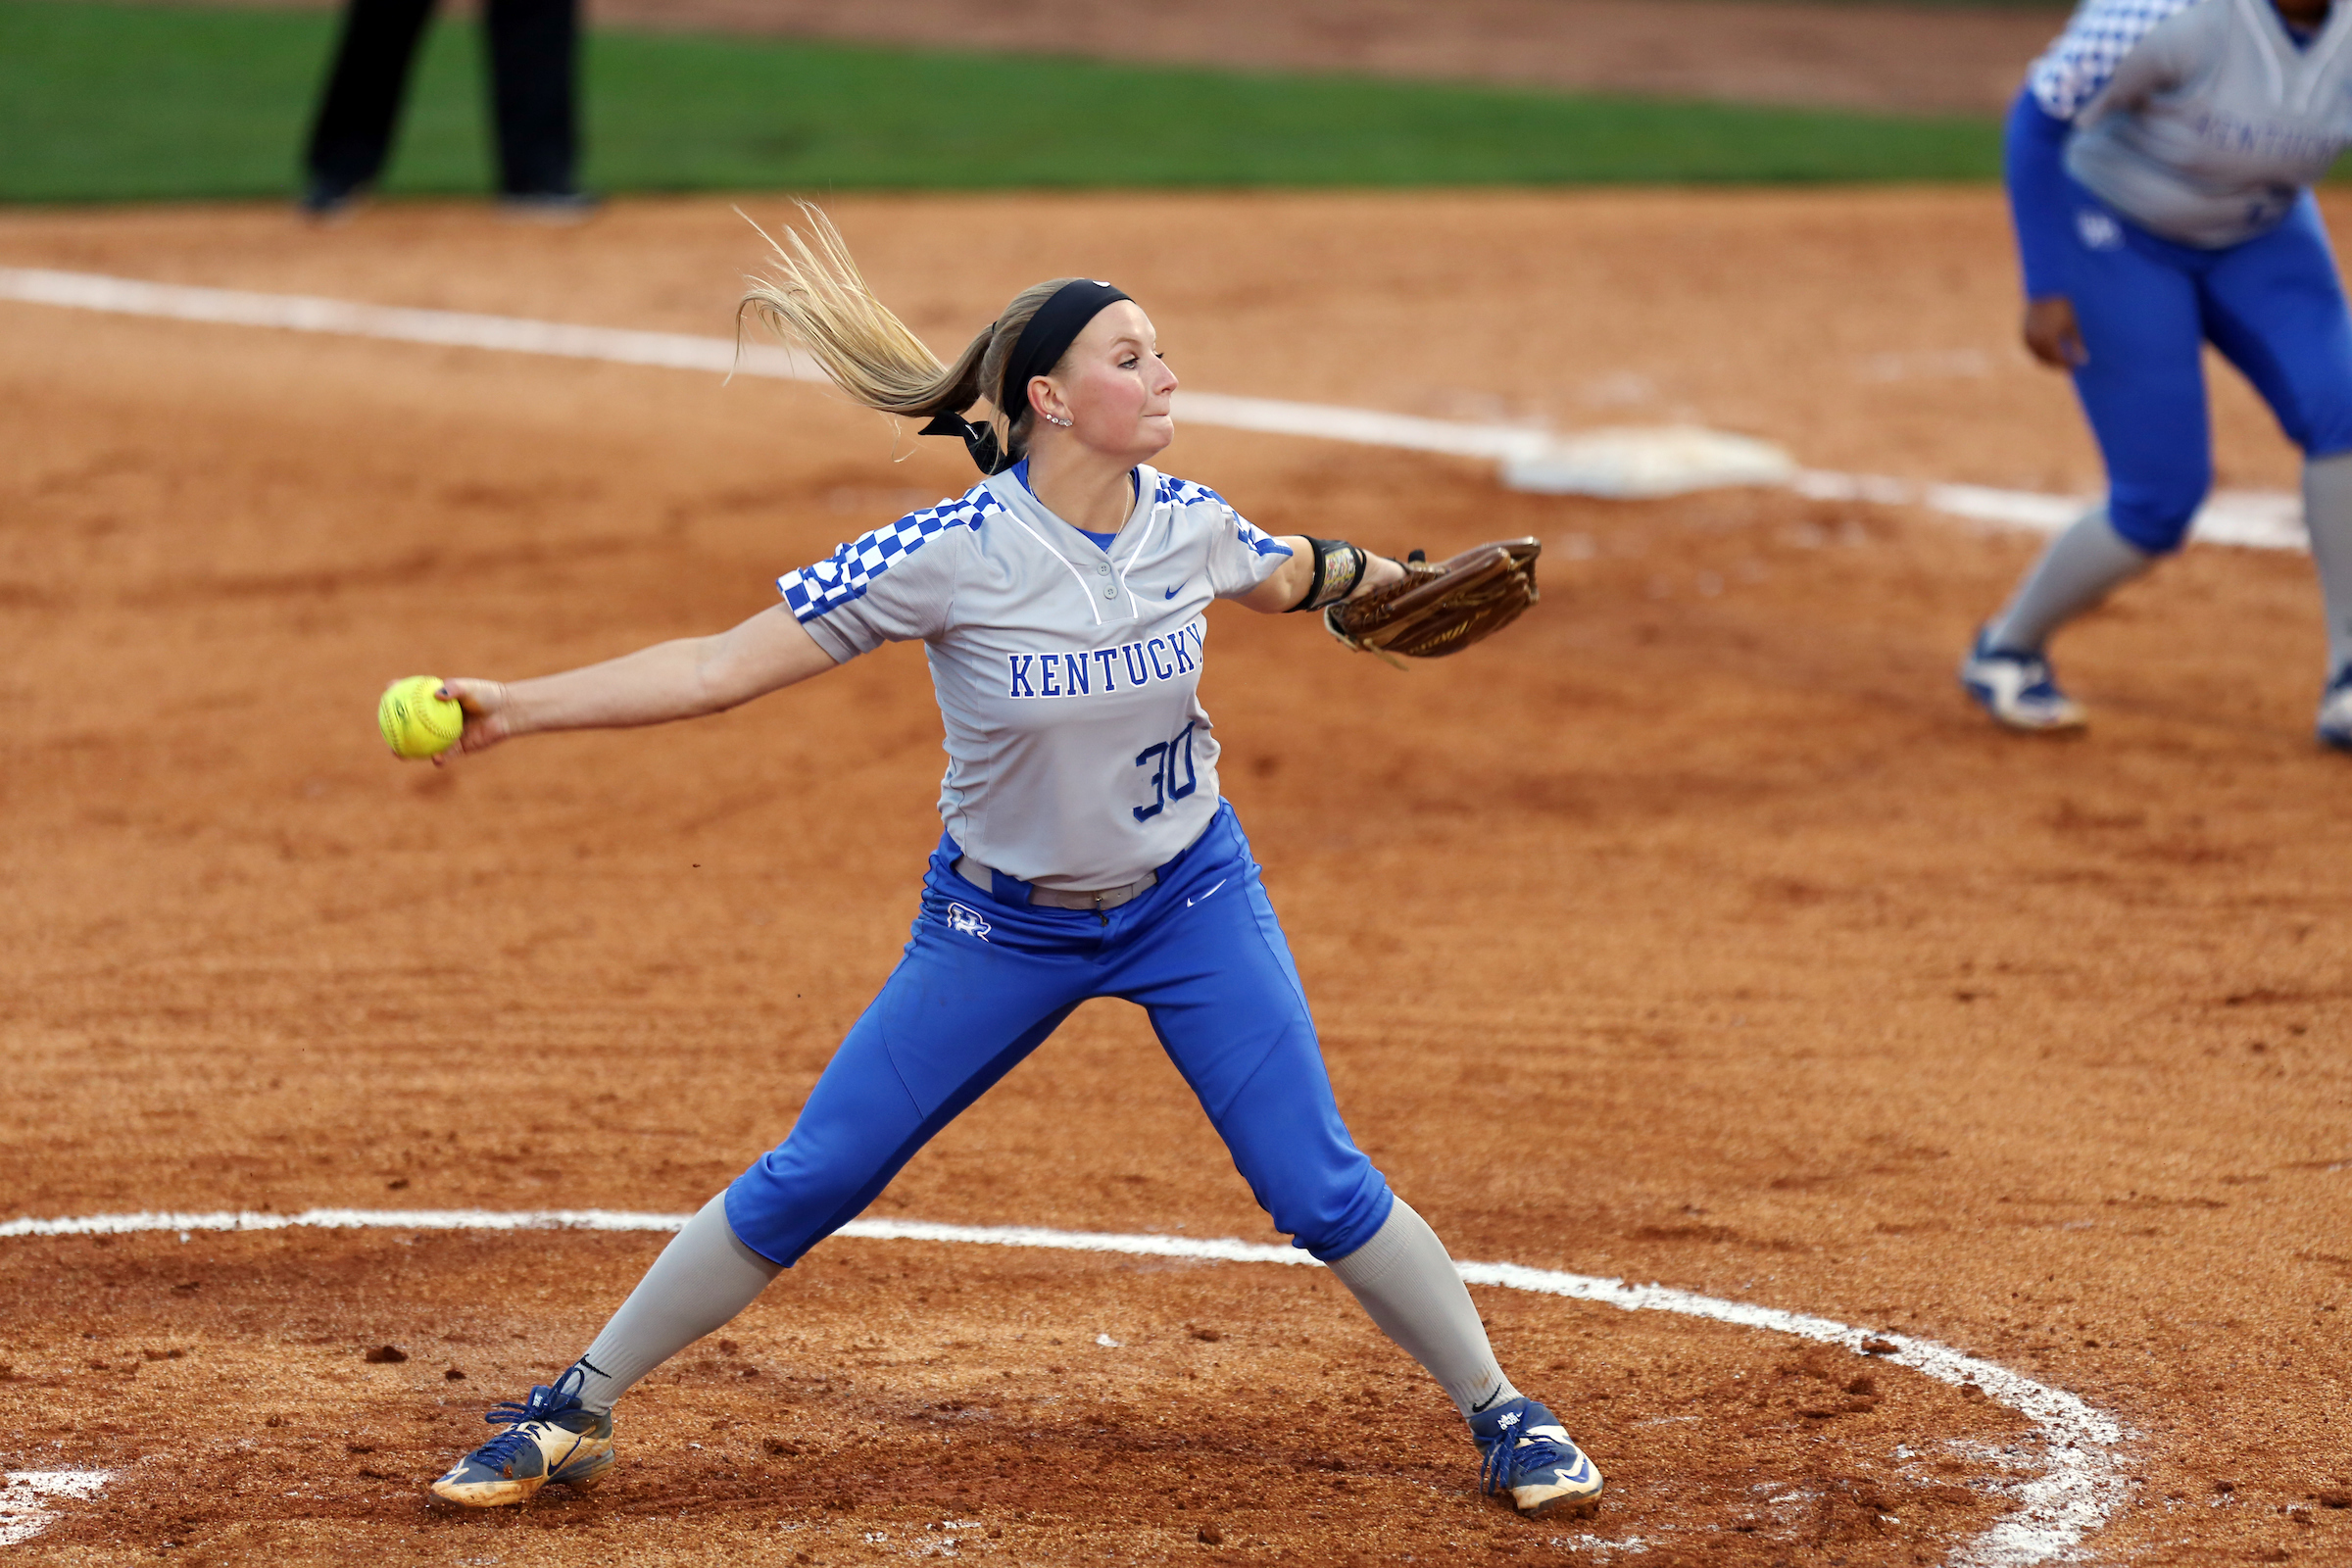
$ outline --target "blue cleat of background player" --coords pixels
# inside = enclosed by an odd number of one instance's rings
[[[1982,630],[1957,671],[1964,689],[1990,716],[2006,727],[2025,732],[2053,733],[2082,729],[2086,721],[2083,710],[2056,685],[2048,661],[2038,654],[2013,652],[1991,647],[1989,627]]]
[[[2340,751],[2352,752],[2352,664],[2335,675],[2323,697],[2316,728],[2316,737],[2322,744]]]

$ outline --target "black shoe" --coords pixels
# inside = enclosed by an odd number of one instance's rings
[[[299,210],[307,217],[318,221],[334,221],[348,218],[366,192],[367,184],[316,176],[307,183],[298,203]]]
[[[560,225],[584,221],[601,204],[600,198],[588,192],[573,189],[505,193],[498,199],[500,213],[514,220]]]

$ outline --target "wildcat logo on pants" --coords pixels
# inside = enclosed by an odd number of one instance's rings
[[[2125,235],[2119,222],[2105,212],[2087,208],[2077,211],[2076,220],[2077,234],[2083,246],[2089,250],[2101,252],[2120,249],[2125,244]]]
[[[975,911],[960,904],[950,904],[947,912],[947,921],[952,931],[971,936],[983,941],[987,939],[992,926]]]

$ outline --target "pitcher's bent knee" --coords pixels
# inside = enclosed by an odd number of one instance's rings
[[[784,1142],[756,1160],[725,1191],[727,1220],[740,1241],[771,1261],[789,1267],[812,1245],[863,1210],[936,1129],[921,1114],[862,1018],[816,1085]]]
[[[819,1240],[863,1208],[869,1200],[852,1172],[814,1168],[796,1157],[790,1142],[762,1156],[731,1183],[724,1194],[727,1222],[739,1241],[770,1261],[788,1267]]]
[[[1213,1118],[1239,1170],[1277,1228],[1316,1258],[1344,1257],[1366,1243],[1386,1221],[1394,1200],[1384,1176],[1355,1146],[1338,1110],[1313,1032],[1303,1024],[1285,1033]]]
[[[1294,1229],[1294,1244],[1321,1261],[1328,1262],[1347,1257],[1362,1248],[1385,1226],[1396,1200],[1382,1173],[1365,1158],[1362,1168],[1363,1180],[1344,1200],[1327,1202],[1311,1226]],[[1279,1214],[1275,1223],[1283,1225]]]

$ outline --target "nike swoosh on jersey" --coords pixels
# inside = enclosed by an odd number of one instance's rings
[[[1162,597],[1171,601],[1181,590],[1182,585],[1180,583],[1178,586],[1167,589]]]

